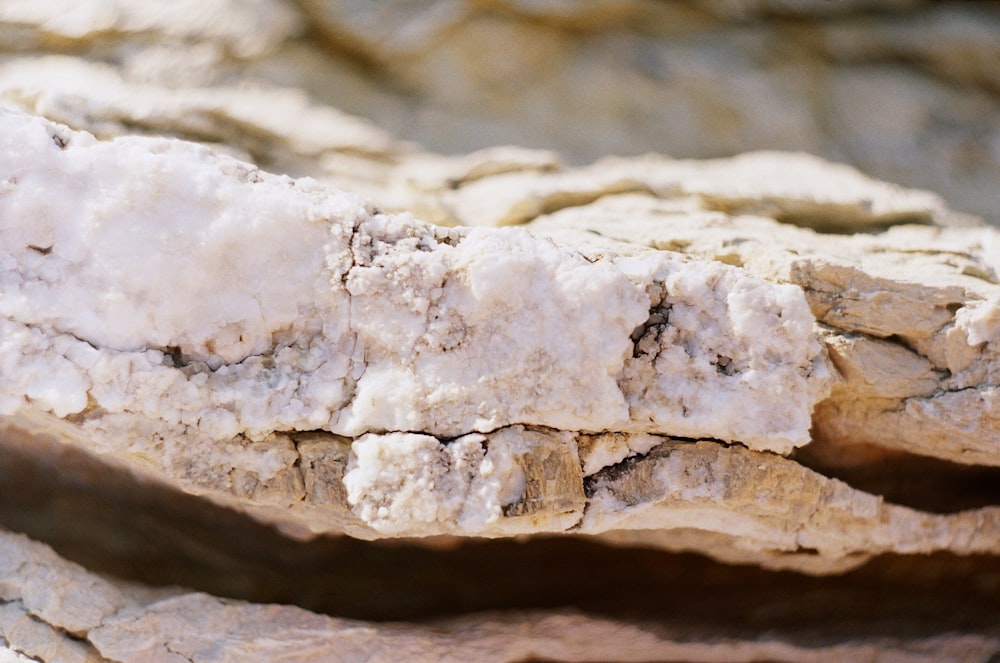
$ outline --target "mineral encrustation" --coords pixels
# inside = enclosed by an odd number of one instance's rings
[[[612,18],[624,27],[650,3],[599,2],[584,12],[509,1],[488,20],[462,2],[437,3],[420,30],[400,30],[382,51],[356,36],[358,16],[323,2],[256,1],[252,13],[230,7],[230,27],[125,3],[114,11],[96,0],[89,11],[55,20],[19,1],[0,7],[15,49],[40,52],[0,63],[0,525],[63,543],[70,519],[134,508],[136,527],[103,521],[106,555],[141,549],[141,532],[169,530],[178,567],[210,562],[232,574],[230,584],[125,568],[66,544],[65,553],[0,529],[0,661],[489,660],[856,660],[890,653],[901,661],[992,660],[1000,649],[996,602],[935,624],[891,576],[896,568],[938,588],[970,567],[977,576],[959,587],[982,598],[1000,587],[1000,494],[1000,231],[926,191],[903,188],[805,153],[757,151],[730,158],[619,157],[571,167],[550,151],[497,146],[453,157],[423,150],[293,90],[229,84],[221,72],[235,60],[272,80],[316,57],[294,45],[304,26],[378,70],[408,74],[402,63],[429,34],[461,53],[476,25],[591,31]],[[643,569],[672,564],[730,578],[718,616],[692,595],[689,616],[657,620],[646,599],[589,614],[537,599],[507,603],[450,593],[451,608],[433,604],[451,565],[477,558],[485,568],[517,560],[546,587],[552,556],[574,557],[577,576],[616,558]],[[336,546],[338,563],[365,555],[420,569],[425,586],[390,572],[380,585],[351,584],[343,593],[391,596],[402,607],[328,608],[312,588],[277,595],[250,578],[295,558],[309,541]],[[834,575],[846,578],[844,593],[887,582],[901,594],[885,600],[894,625],[824,625],[819,603],[850,604],[826,584],[796,606],[797,589]],[[195,510],[221,531],[276,528],[278,543],[233,544],[196,534]],[[828,58],[851,59],[864,29],[846,21],[822,26]],[[811,12],[740,2],[744,17],[786,10],[802,30],[813,30]],[[690,21],[726,15],[725,2],[663,10]],[[188,584],[249,601],[104,577],[108,571],[153,584]],[[946,67],[933,65],[943,75],[979,81],[984,72]],[[51,54],[86,44],[106,60]],[[756,600],[743,629],[721,622]],[[83,499],[50,498],[33,476]],[[915,52],[901,23],[892,49]],[[752,589],[772,582],[786,593],[773,600]],[[512,541],[531,541],[537,556],[515,554]],[[174,60],[198,80],[173,80]],[[200,8],[206,17],[230,5],[220,0]],[[257,557],[229,564],[243,544]],[[691,552],[740,567],[690,561]],[[133,49],[115,50],[111,33]]]

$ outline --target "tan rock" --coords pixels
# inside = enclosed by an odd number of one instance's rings
[[[371,211],[355,198],[261,172],[186,145],[123,139],[107,144],[38,120],[11,113],[5,245],[9,254],[3,427],[8,440],[50,439],[101,454],[179,488],[249,512],[294,534],[343,532],[362,538],[571,533],[597,535],[785,568],[833,572],[886,552],[990,553],[1000,547],[994,507],[937,516],[895,506],[764,451],[787,453],[816,437],[826,445],[874,444],[976,464],[996,465],[997,286],[992,283],[994,231],[982,227],[884,226],[899,220],[948,221],[950,213],[933,195],[898,189],[804,156],[755,155],[704,164],[649,159],[608,164],[611,182],[625,173],[648,194],[609,195],[595,169],[555,172],[520,153],[438,162],[458,175],[427,174],[423,191],[459,191],[494,184],[505,206],[577,185],[593,198],[535,218],[529,227],[559,240],[559,246],[507,229],[438,229]],[[106,191],[138,177],[115,205],[63,184],[78,160],[87,165],[88,191]],[[111,229],[139,224],[129,210],[151,181],[144,210],[159,235],[137,242]],[[237,240],[225,229],[232,214],[255,221]],[[158,293],[159,271],[200,276],[175,278],[167,299]],[[210,275],[219,274],[210,306],[175,303],[197,302]],[[822,234],[808,227],[869,229],[868,234]],[[112,287],[124,294],[115,301],[87,299]],[[768,211],[784,221],[737,215],[741,210]],[[928,237],[939,238],[947,253],[920,249]],[[708,262],[636,245],[669,246]],[[49,149],[31,162],[22,144]],[[752,279],[740,265],[782,285]],[[682,541],[665,536],[670,531],[691,531]],[[57,226],[24,220],[59,219]]]
[[[577,164],[612,154],[668,153],[679,157],[705,158],[763,149],[802,150],[849,163],[886,180],[935,189],[956,208],[1000,220],[992,185],[997,179],[996,141],[995,16],[983,3],[937,4],[901,0],[656,2],[652,0],[611,0],[583,3],[453,0],[424,4],[386,2],[376,11],[362,2],[288,1],[175,3],[171,11],[152,12],[143,3],[90,0],[63,12],[63,3],[8,2],[0,19],[5,27],[7,59],[63,54],[113,67],[131,84],[163,86],[184,96],[188,88],[255,88],[284,96],[293,87],[313,100],[367,117],[396,134],[444,152],[463,153],[506,142],[556,150]],[[274,155],[252,153],[261,167],[318,175],[317,169],[267,159]],[[366,168],[365,159],[339,159],[338,172],[346,177]],[[72,100],[72,106],[97,106],[105,92],[97,88]],[[176,120],[169,130],[196,141],[202,117],[190,127]],[[53,91],[73,79],[46,83]],[[789,21],[767,21],[770,16],[790,17]],[[263,109],[272,106],[262,99],[253,103]],[[94,130],[86,121],[73,127]]]
[[[588,206],[567,209],[537,219],[529,227],[559,237],[584,231],[610,239],[668,249],[743,267],[768,278],[800,285],[821,328],[831,360],[844,380],[814,413],[814,434],[827,444],[871,443],[964,463],[996,465],[1000,462],[1000,412],[997,408],[998,358],[997,323],[1000,288],[997,284],[997,259],[1000,235],[989,227],[947,228],[903,225],[880,232],[850,235],[825,234],[806,228],[797,228],[769,219],[720,213],[715,204],[698,201],[662,201],[649,196],[607,196]],[[825,222],[799,217],[794,224],[824,226]],[[821,176],[810,180],[821,188],[827,179]]]
[[[152,11],[142,3],[92,0],[82,4],[11,2],[0,8],[0,101],[115,143],[35,120],[0,132],[0,451],[0,512],[21,528],[74,549],[96,568],[129,574],[169,557],[173,569],[212,560],[211,572],[142,570],[143,581],[179,582],[259,601],[256,605],[182,590],[155,591],[98,577],[19,537],[0,533],[0,661],[295,660],[859,660],[985,660],[997,651],[994,562],[1000,548],[996,467],[1000,467],[1000,234],[929,194],[880,182],[805,154],[764,152],[707,161],[648,156],[570,167],[562,162],[644,150],[703,157],[778,146],[837,156],[894,181],[930,185],[955,207],[997,217],[995,20],[981,8],[884,0],[802,3],[748,1],[539,3],[531,1],[391,3],[377,10],[355,3],[214,0]],[[399,574],[296,577],[280,599],[313,606],[324,591],[344,592],[340,610],[420,623],[359,622],[266,603],[282,580],[270,572],[320,533],[348,534],[329,566],[353,557],[398,560]],[[195,536],[191,524],[214,501],[276,526],[288,538]],[[584,588],[621,559],[652,585],[601,600],[558,583]],[[606,619],[558,608],[439,617],[460,612],[474,593],[517,595],[484,606],[588,605]],[[492,147],[455,157],[421,152],[334,105],[452,153],[508,141],[558,150]],[[516,569],[516,576],[444,590],[462,553],[487,575]],[[130,553],[148,533],[155,501],[178,504],[158,516],[171,541],[153,554]],[[566,567],[512,552],[510,537],[563,551]],[[726,582],[654,584],[654,567]],[[743,568],[696,564],[677,552],[697,552]],[[23,458],[45,469],[23,478]],[[93,503],[105,517],[78,518]],[[253,563],[225,552],[241,545]]]
[[[698,530],[722,534],[732,539],[739,550],[782,550],[794,553],[807,550],[810,555],[860,562],[859,556],[892,551],[914,553],[945,549],[966,553],[996,551],[999,535],[990,533],[1000,525],[1000,510],[992,508],[946,516],[926,514],[883,503],[880,498],[858,491],[841,482],[827,479],[791,461],[707,442],[693,444],[666,441],[645,455],[605,469],[585,479],[585,490],[590,502],[581,526],[582,531],[653,530],[647,544],[669,539],[670,530]],[[794,566],[779,556],[776,565]]]
[[[598,659],[627,661],[694,660],[852,661],[864,657],[890,656],[895,660],[913,662],[983,658],[1000,646],[1000,638],[990,633],[958,633],[904,637],[859,636],[839,643],[822,637],[805,643],[788,631],[772,631],[765,637],[740,635],[736,630],[722,637],[692,638],[691,625],[684,622],[631,624],[569,611],[489,613],[415,624],[362,622],[318,615],[293,606],[258,605],[177,590],[153,593],[100,578],[56,556],[45,546],[0,530],[0,661],[50,660],[70,663],[190,661],[261,661],[279,659],[291,661],[485,661],[512,662],[534,657],[568,662]],[[22,568],[28,567],[42,578],[62,578],[62,585],[34,583]],[[75,616],[82,606],[86,619]]]

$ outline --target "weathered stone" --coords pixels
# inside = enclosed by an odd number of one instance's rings
[[[512,202],[580,182],[596,191],[593,202],[535,216],[529,228],[559,240],[557,245],[511,229],[440,229],[371,211],[362,201],[311,182],[277,178],[184,144],[121,138],[110,144],[21,115],[7,113],[6,282],[5,406],[7,435],[43,435],[102,454],[182,488],[274,522],[293,535],[334,531],[364,538],[573,532],[622,539],[619,529],[648,533],[628,540],[675,549],[689,546],[727,560],[739,556],[766,566],[837,570],[883,552],[990,552],[1000,546],[993,508],[937,516],[897,507],[762,451],[789,452],[817,435],[826,445],[873,443],[973,463],[996,465],[996,297],[990,246],[996,232],[981,227],[883,226],[902,220],[950,220],[948,210],[932,196],[899,190],[812,159],[760,155],[706,164],[649,159],[608,165],[612,181],[625,171],[649,193],[611,196],[591,171],[514,173],[486,167],[457,189],[496,182]],[[922,234],[941,239],[948,252],[909,260]],[[869,234],[823,235],[807,226],[869,228]],[[679,543],[658,533],[678,530],[702,532]],[[100,194],[61,207],[73,190]],[[663,245],[706,260],[680,262]],[[175,273],[169,292],[158,290],[161,273]],[[721,450],[718,441],[743,444],[757,451]],[[678,446],[670,437],[716,440]],[[746,277],[746,268],[788,285]],[[685,488],[672,476],[702,477]],[[738,215],[747,209],[786,221]],[[219,274],[211,298],[202,284]],[[453,172],[474,172],[475,160]]]
[[[668,153],[678,157],[704,158],[762,149],[802,150],[852,164],[881,178],[941,192],[955,208],[1000,220],[1000,211],[992,185],[1000,175],[995,147],[998,122],[995,11],[982,3],[930,3],[913,0],[703,1],[606,0],[582,3],[447,0],[431,3],[385,2],[376,10],[364,3],[319,0],[176,2],[169,11],[153,11],[140,2],[89,1],[63,11],[63,3],[7,2],[0,18],[5,37],[0,46],[28,71],[36,65],[25,58],[65,53],[115,69],[139,99],[145,86],[162,87],[182,98],[201,88],[202,102],[188,125],[177,115],[169,128],[155,126],[164,113],[127,126],[129,130],[169,131],[197,141],[202,125],[221,125],[229,109],[204,107],[204,88],[246,98],[262,113],[299,115],[294,108],[279,109],[265,97],[283,98],[292,87],[323,103],[370,118],[388,130],[439,151],[459,154],[505,142],[554,149],[578,164],[613,154]],[[77,106],[74,128],[96,130],[92,123],[125,121],[94,117],[107,90],[80,84],[98,73],[45,80],[49,99],[63,97],[63,109],[42,110],[54,119]],[[357,156],[324,160],[342,177],[364,181],[378,167]],[[274,140],[264,140],[264,151],[253,153],[258,166],[319,176],[300,159],[273,162]],[[0,74],[0,96],[18,96]],[[239,131],[230,131],[229,142],[240,144]]]
[[[767,152],[706,161],[649,156],[568,168],[562,161],[652,150],[690,158],[785,147],[833,156],[893,181],[931,185],[955,207],[996,217],[996,22],[988,9],[893,0],[538,3],[520,0],[367,6],[309,0],[181,3],[164,12],[136,2],[93,1],[69,5],[11,2],[0,9],[0,101],[70,127],[4,114],[0,142],[0,515],[43,539],[67,543],[95,568],[155,583],[176,582],[260,602],[257,606],[179,590],[155,592],[92,576],[24,539],[0,534],[0,660],[400,660],[651,659],[726,660],[986,660],[997,652],[994,560],[999,550],[1000,235],[928,193],[903,189],[803,154]],[[702,553],[722,562],[797,571],[800,575],[734,567],[715,585],[647,583],[655,568],[716,577],[722,567],[664,551]],[[458,157],[424,152],[330,106],[357,112],[439,150],[460,152],[509,140],[547,149],[489,148]],[[206,537],[192,532],[236,517],[209,502],[234,508],[281,530]],[[363,623],[266,604],[277,600],[363,618],[421,620],[421,625]],[[545,607],[443,620],[433,615],[512,607]],[[310,539],[337,551],[324,560],[302,552]],[[845,575],[800,592],[802,575]],[[615,616],[606,620],[562,610],[567,603]],[[361,558],[381,561],[375,574],[353,571]],[[708,622],[677,620],[673,613],[716,615]],[[295,576],[271,574],[306,561]],[[156,481],[128,484],[128,471]]]
[[[648,195],[607,196],[587,206],[571,208],[538,218],[528,227],[557,238],[580,237],[591,233],[607,239],[656,247],[741,266],[764,277],[802,287],[842,382],[835,386],[830,397],[818,405],[813,418],[815,436],[829,444],[872,443],[964,463],[1000,465],[1000,410],[998,405],[1000,290],[997,277],[1000,236],[994,228],[899,225],[879,232],[849,235],[825,234],[768,219],[720,212],[716,205],[698,200],[664,201]],[[821,189],[829,179],[819,176],[810,180]],[[810,220],[797,219],[794,225],[811,225]]]
[[[0,568],[30,567],[43,578],[61,577],[63,585],[38,585],[26,573],[7,574],[0,582],[0,661],[50,660],[71,663],[190,661],[338,661],[371,660],[512,662],[533,658],[574,662],[597,659],[628,661],[665,660],[701,660],[850,661],[869,656],[890,656],[899,661],[979,660],[1000,648],[1000,635],[984,633],[929,634],[913,637],[860,635],[847,642],[832,641],[828,633],[804,642],[788,630],[770,631],[766,637],[740,635],[738,628],[721,637],[699,638],[699,628],[678,618],[664,623],[629,623],[567,611],[490,613],[414,624],[361,622],[315,614],[293,606],[257,605],[178,590],[151,592],[98,577],[54,555],[48,547],[0,530]],[[75,614],[83,606],[88,617],[82,623]],[[87,604],[93,595],[110,601]]]
[[[737,447],[726,448],[706,441],[694,444],[666,441],[642,457],[632,458],[587,478],[585,485],[589,500],[587,514],[581,524],[582,531],[651,530],[662,532],[685,529],[721,533],[735,540],[739,549],[797,552],[806,548],[811,555],[834,558],[851,558],[860,564],[858,556],[890,551],[913,553],[945,549],[965,553],[996,551],[1000,537],[1000,510],[993,508],[947,516],[926,514],[883,503],[880,498],[858,491],[841,482],[824,478],[792,461],[765,456]],[[655,544],[656,534],[648,541]]]
[[[240,499],[301,501],[304,483],[288,470],[299,457],[287,434],[320,429],[351,437],[400,430],[447,438],[494,431],[519,423],[571,431],[629,431],[712,437],[784,452],[807,441],[811,407],[830,385],[804,300],[797,289],[754,280],[727,266],[674,262],[669,254],[646,251],[595,260],[516,230],[443,230],[369,211],[358,198],[327,191],[315,183],[270,177],[242,164],[175,142],[124,140],[102,145],[91,137],[8,112],[4,246],[11,260],[5,297],[4,408],[10,425],[72,437],[96,451],[145,461],[199,490],[222,491]],[[789,394],[784,411],[769,398],[776,391]],[[63,208],[72,191],[93,191]],[[757,397],[768,417],[748,411]],[[221,277],[210,294],[205,290],[214,270]],[[164,274],[173,274],[169,291],[159,288]],[[717,412],[718,399],[729,399],[724,417]],[[126,171],[142,171],[132,183]]]

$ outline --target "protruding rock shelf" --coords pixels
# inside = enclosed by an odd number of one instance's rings
[[[611,196],[538,218],[530,226],[559,240],[555,243],[517,229],[442,229],[377,211],[362,200],[311,181],[272,176],[199,147],[161,139],[122,138],[106,143],[37,118],[6,111],[3,135],[3,407],[5,427],[54,437],[294,529],[375,537],[643,530],[653,545],[672,529],[689,528],[732,536],[744,548],[778,554],[808,547],[829,558],[890,551],[995,551],[1000,537],[994,513],[934,517],[916,526],[906,509],[884,513],[878,500],[768,454],[726,469],[749,452],[787,452],[808,442],[810,426],[828,443],[876,443],[971,462],[995,464],[998,297],[991,275],[990,229],[921,229],[827,238],[762,218],[703,211],[708,184],[680,186],[680,207],[647,195]],[[756,185],[777,216],[822,217],[824,189],[811,190],[825,166],[763,157],[773,178],[790,168],[802,179],[797,185]],[[915,204],[935,210],[935,201],[901,193],[837,170],[838,200],[831,215],[848,218],[852,193],[886,200],[866,207],[877,225]],[[952,249],[930,264],[897,264],[931,230]],[[726,191],[754,190],[756,170],[689,167],[704,178],[721,169]],[[657,232],[698,260],[596,237],[658,245]],[[698,181],[667,160],[643,178]],[[538,186],[559,191],[565,176],[537,174]],[[737,503],[733,474],[748,485],[751,502]],[[916,269],[942,272],[932,285],[921,286]],[[851,517],[826,516],[824,499]],[[519,190],[503,173],[494,178],[514,194]],[[781,249],[764,250],[780,233]],[[688,224],[676,234],[671,219]]]
[[[796,636],[793,631],[772,631],[765,636],[748,637],[738,626],[714,635],[696,620],[631,622],[572,611],[553,612],[539,610],[474,614],[413,624],[364,622],[315,614],[293,606],[254,604],[175,589],[153,590],[100,577],[58,557],[48,547],[0,529],[0,660],[19,663],[39,660],[66,663],[151,663],[279,660],[307,663],[334,661],[469,661],[502,662],[532,659],[567,661],[614,660],[618,661],[695,660],[852,661],[885,654],[901,661],[920,663],[947,660],[982,660],[1000,647],[1000,635],[932,632],[908,636],[868,635],[858,632],[840,643],[829,635]]]
[[[385,199],[464,226],[432,225],[317,181],[272,175],[204,146],[160,138],[121,137],[107,141],[21,112],[4,110],[0,119],[0,437],[11,452],[69,446],[120,469],[247,513],[300,540],[324,533],[452,546],[465,539],[557,534],[671,551],[696,551],[721,560],[817,574],[841,573],[881,554],[1000,555],[1000,505],[988,495],[970,497],[973,508],[951,509],[964,487],[952,484],[927,508],[891,501],[891,477],[852,486],[858,468],[901,458],[913,463],[1000,468],[1000,233],[952,213],[932,194],[903,190],[804,155],[764,153],[705,163],[648,157],[568,170],[511,150],[454,158],[415,154],[385,178]],[[233,660],[275,649],[302,659],[342,646],[364,651],[412,651],[428,660],[470,660],[479,649],[500,661],[551,655],[570,661],[602,656],[601,633],[636,627],[579,615],[507,616],[503,627],[481,617],[403,631],[386,625],[357,635],[361,626],[295,609],[232,603],[204,595],[120,588],[63,563],[36,544],[5,534],[0,545],[0,641],[13,659],[46,655],[59,660]],[[697,644],[638,629],[631,659],[736,657],[798,660],[835,655],[847,660],[877,645],[863,641],[807,651],[790,640]],[[915,661],[992,650],[996,637],[908,640]],[[552,655],[545,644],[557,630],[579,649]],[[306,634],[294,642],[267,639],[284,627]],[[92,584],[96,602],[82,612],[72,606]],[[227,658],[210,653],[220,638],[235,643]],[[196,631],[183,620],[202,614]]]

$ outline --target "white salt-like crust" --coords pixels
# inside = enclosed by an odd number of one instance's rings
[[[577,523],[582,516],[584,500],[577,443],[573,435],[565,432],[535,432],[519,426],[501,430],[488,435],[470,434],[444,444],[432,436],[405,433],[367,434],[355,441],[343,480],[347,501],[358,519],[381,535],[474,534],[493,536],[565,530]]]
[[[567,431],[632,431],[718,439],[783,453],[807,442],[811,409],[829,386],[803,293],[792,286],[771,284],[723,264],[690,261],[664,252],[584,253],[516,229],[444,229],[376,211],[359,198],[310,181],[273,176],[199,146],[164,139],[122,138],[107,143],[24,114],[3,111],[0,121],[0,415],[69,417],[87,444],[103,452],[139,457],[164,472],[252,471],[265,481],[290,464],[288,447],[274,441],[273,454],[250,443],[280,440],[283,432],[325,430],[353,438],[392,431],[451,438],[522,424]],[[385,438],[371,451],[379,478],[400,475],[423,447],[406,436]],[[421,504],[399,502],[375,522],[424,517]],[[460,444],[446,463],[465,472]],[[496,514],[495,504],[470,519],[481,523]],[[359,460],[370,443],[358,439]],[[434,507],[453,514],[447,500]]]
[[[501,515],[497,489],[471,492],[473,484],[491,474],[483,465],[482,435],[471,434],[444,446],[432,436],[400,433],[385,435],[365,435],[354,442],[350,465],[344,479],[348,500],[359,518],[384,534],[394,535],[420,533],[437,529],[448,523],[467,525],[469,530],[478,531]]]
[[[1000,337],[1000,295],[996,295],[989,300],[976,302],[963,308],[956,312],[955,319],[956,327],[962,330],[966,333],[968,345],[973,346],[990,342]]]
[[[351,323],[364,350],[364,367],[352,403],[338,427],[343,434],[356,435],[373,427],[385,430],[434,431],[451,437],[473,430],[488,431],[510,423],[530,423],[571,430],[616,428],[627,424],[630,410],[618,382],[625,358],[631,351],[630,333],[646,318],[649,304],[643,292],[609,261],[592,264],[576,251],[540,241],[522,231],[478,229],[438,239],[439,230],[399,217],[380,217],[362,226],[353,239],[355,262],[345,280],[351,296]]]
[[[845,235],[824,234],[761,217],[739,216],[708,210],[690,200],[659,200],[648,195],[609,196],[588,205],[564,209],[530,223],[531,231],[579,246],[585,241],[597,244],[613,240],[680,251],[697,259],[710,259],[738,265],[767,280],[791,283],[802,289],[820,325],[832,363],[843,380],[813,412],[813,435],[823,444],[873,444],[965,464],[1000,465],[1000,390],[1000,289],[997,280],[1000,233],[987,226],[949,227],[901,225],[882,232]],[[817,186],[826,186],[827,179],[816,176]]]

